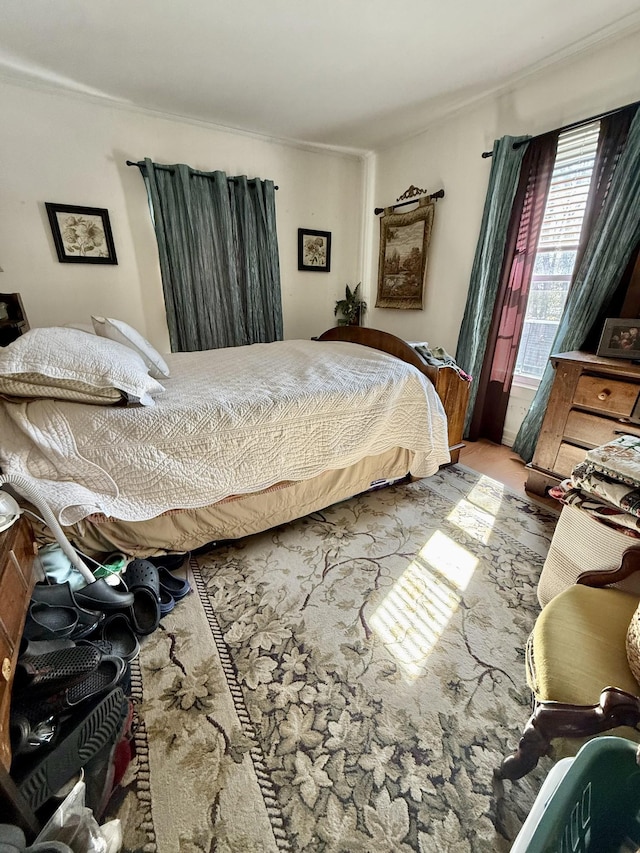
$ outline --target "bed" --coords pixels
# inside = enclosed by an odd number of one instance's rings
[[[286,341],[198,353],[179,353],[166,356],[170,374],[151,406],[92,405],[72,400],[5,398],[0,404],[0,464],[5,474],[26,477],[38,488],[75,545],[92,554],[117,550],[140,557],[187,551],[218,541],[237,538],[282,524],[389,481],[431,475],[458,455],[470,384],[452,368],[428,366],[412,347],[393,335],[360,327],[337,327],[310,341]]]

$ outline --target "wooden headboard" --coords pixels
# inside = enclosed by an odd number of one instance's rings
[[[449,448],[452,462],[458,462],[460,450],[464,445],[462,438],[470,391],[470,382],[462,378],[456,370],[447,366],[437,367],[426,363],[422,358],[407,342],[392,334],[379,330],[358,326],[336,326],[326,331],[316,339],[320,341],[344,341],[371,347],[388,353],[414,366],[432,381],[443,404],[448,420],[448,432]]]

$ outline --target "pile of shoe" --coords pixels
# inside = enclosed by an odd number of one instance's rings
[[[176,603],[191,590],[188,581],[174,576],[166,566],[156,566],[151,560],[135,559],[129,563],[121,577],[100,578],[78,589],[73,589],[70,583],[40,583],[35,585],[23,635],[30,639],[51,639],[70,638],[76,640],[92,637],[110,641],[115,633],[119,638],[126,629],[132,637],[148,635],[157,628],[161,617],[172,610]]]
[[[83,769],[87,786],[87,805],[100,817],[131,756],[131,729],[133,708],[130,698],[130,663],[140,651],[139,638],[156,629],[162,616],[190,591],[189,583],[147,560],[134,559],[114,585],[103,577],[76,590],[66,583],[36,583],[27,615],[12,691],[10,726],[12,753],[11,777],[33,810],[37,811]],[[119,746],[121,751],[119,762],[114,759]]]

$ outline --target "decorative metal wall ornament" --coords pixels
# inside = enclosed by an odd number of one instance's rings
[[[408,199],[415,198],[419,196],[423,196],[428,194],[427,190],[418,188],[412,184],[409,188],[402,193],[395,201],[398,202]]]
[[[435,203],[428,197],[419,200],[417,208],[407,213],[392,213],[393,207],[386,208],[380,222],[380,243],[377,297],[375,307],[384,308],[415,309],[421,310],[424,306],[425,279],[429,247],[433,222]]]

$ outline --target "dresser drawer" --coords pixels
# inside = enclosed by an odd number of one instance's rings
[[[574,405],[598,410],[614,416],[629,417],[633,412],[640,390],[640,386],[636,384],[599,376],[582,375],[578,380],[573,399]]]
[[[554,471],[562,478],[569,477],[574,467],[584,461],[588,450],[563,442],[561,442],[554,467]]]
[[[571,410],[564,431],[564,438],[571,442],[575,442],[591,447],[595,447],[608,442],[616,438],[622,433],[640,436],[640,425],[622,422],[620,420],[610,419],[578,410]]]

